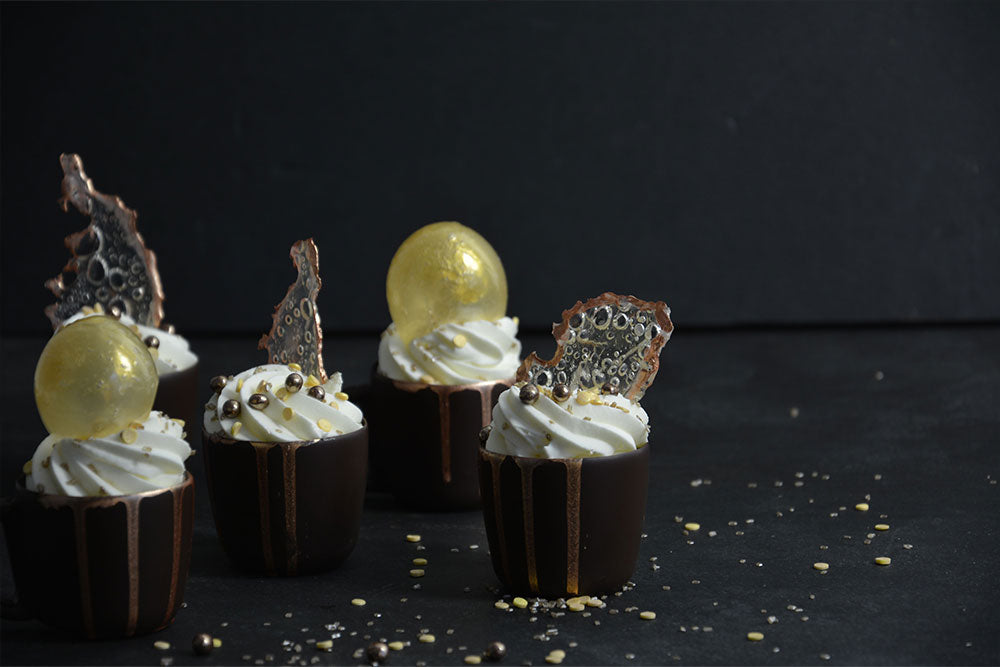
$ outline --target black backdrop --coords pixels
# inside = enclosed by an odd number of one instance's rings
[[[168,298],[167,317],[185,333],[262,331],[293,273],[286,254],[291,241],[311,235],[319,242],[325,285],[320,307],[328,330],[374,331],[386,326],[384,275],[393,251],[412,230],[432,220],[457,219],[477,229],[494,244],[507,266],[511,313],[521,315],[525,328],[545,327],[571,302],[610,288],[668,301],[680,326],[785,323],[980,321],[1000,318],[1000,38],[1000,3],[674,3],[2,4],[2,230],[3,333],[45,332],[43,280],[58,273],[67,256],[61,237],[84,226],[84,217],[59,212],[59,152],[79,152],[99,190],[120,195],[140,213],[139,228],[157,252]]]

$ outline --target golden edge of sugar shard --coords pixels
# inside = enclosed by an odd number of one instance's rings
[[[297,270],[297,278],[289,287],[284,298],[275,308],[269,333],[262,335],[257,348],[268,351],[268,363],[278,364],[299,363],[304,375],[313,374],[324,383],[327,379],[322,357],[322,331],[316,300],[322,284],[319,272],[318,249],[313,239],[309,238],[293,243],[289,254]]]
[[[674,329],[669,309],[664,302],[647,302],[630,295],[625,296],[607,292],[585,302],[578,302],[562,314],[562,322],[552,326],[557,348],[552,360],[541,360],[534,351],[523,361],[517,372],[516,382],[531,382],[539,386],[551,388],[556,384],[566,384],[570,390],[599,388],[608,382],[621,394],[633,401],[640,399],[655,377],[659,366],[659,354]]]
[[[60,300],[44,309],[54,328],[84,307],[100,303],[108,313],[116,307],[140,324],[158,328],[164,317],[163,302],[165,298],[154,252],[147,247],[136,226],[137,212],[127,207],[119,197],[98,192],[84,171],[82,159],[76,154],[61,154],[60,161],[63,170],[62,193],[59,203],[64,212],[68,212],[70,202],[79,211],[92,219],[85,229],[65,237],[64,243],[72,255],[59,275],[47,281],[44,285]]]

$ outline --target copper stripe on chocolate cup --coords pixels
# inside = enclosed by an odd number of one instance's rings
[[[90,638],[125,637],[159,630],[170,624],[181,603],[190,560],[194,498],[194,480],[188,473],[181,484],[170,488],[123,496],[75,497],[39,494],[25,490],[21,479],[13,501],[4,507],[3,519],[13,572],[21,603],[45,624]]]
[[[390,380],[374,368],[371,389],[362,406],[372,425],[372,468],[376,486],[383,482],[401,503],[413,507],[432,510],[457,510],[479,508],[479,487],[477,475],[477,449],[479,445],[479,431],[491,421],[492,411],[500,394],[510,386],[513,380],[489,381],[463,385],[438,385]]]
[[[634,571],[640,545],[648,482],[649,446],[610,456],[579,459],[539,459],[501,455],[480,447],[480,482],[482,486],[484,520],[494,569],[504,585],[514,593],[552,597],[613,592],[626,583]]]
[[[287,576],[325,571],[339,566],[350,554],[357,542],[364,499],[368,440],[368,429],[366,424],[359,430],[311,442],[264,443],[239,440],[203,432],[203,448],[212,509],[218,535],[224,549],[234,566],[244,571]]]

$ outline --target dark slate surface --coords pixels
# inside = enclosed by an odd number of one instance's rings
[[[287,664],[293,657],[320,664],[349,664],[371,637],[412,642],[389,663],[458,664],[496,639],[508,644],[507,665],[544,664],[549,650],[564,649],[567,664],[996,664],[1000,659],[1000,589],[997,582],[1000,476],[1000,328],[963,328],[677,333],[666,349],[662,373],[644,401],[653,423],[653,471],[643,544],[632,590],[607,598],[608,608],[559,616],[500,610],[479,514],[418,514],[399,509],[385,495],[369,494],[359,547],[340,570],[320,576],[270,580],[244,576],[230,569],[217,543],[204,493],[199,494],[193,560],[186,601],[173,626],[155,636],[84,644],[61,637],[32,622],[2,621],[0,658],[4,664],[159,664],[165,657],[177,664]],[[31,375],[41,339],[3,340],[3,487],[5,494],[41,433],[30,397]],[[205,375],[235,371],[258,361],[253,338],[195,340]],[[375,337],[328,339],[327,365],[344,370],[349,383],[365,377],[376,347]],[[191,637],[203,630],[221,638],[224,645],[207,658],[191,654]],[[317,652],[309,642],[330,637],[325,624],[346,625],[330,653]],[[428,558],[427,576],[418,580],[407,575],[415,556]],[[543,337],[527,336],[526,349],[550,350]],[[437,636],[434,645],[416,642],[422,628]],[[700,522],[701,531],[685,536],[682,523]],[[825,576],[811,567],[816,560],[831,563]],[[872,563],[879,554],[893,557],[888,568]],[[403,540],[407,532],[423,535],[419,546]],[[167,652],[152,648],[155,639],[173,644]],[[748,642],[749,631],[763,631],[764,641]],[[644,609],[658,613],[652,622],[637,618]],[[194,458],[195,475],[202,484],[202,462]],[[868,513],[852,509],[870,496]],[[879,521],[891,525],[886,533],[872,530]],[[349,604],[355,596],[368,600],[363,608]],[[12,594],[5,568],[3,596]]]

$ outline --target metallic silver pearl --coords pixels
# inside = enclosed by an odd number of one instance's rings
[[[322,386],[317,385],[312,387],[308,389],[308,395],[313,398],[321,401],[325,400],[326,395],[325,391]]]
[[[176,334],[176,329],[175,325],[171,324],[169,324],[163,329],[169,334]]]
[[[241,412],[241,407],[239,402],[233,399],[229,399],[224,402],[222,408],[223,416],[230,419],[239,416]]]
[[[519,397],[522,403],[529,405],[534,404],[538,399],[539,395],[539,391],[536,385],[529,383],[527,383],[520,388]]]
[[[618,387],[609,382],[607,382],[602,385],[600,390],[602,394],[611,395],[617,395],[619,392]]]
[[[479,434],[479,438],[481,443],[486,443],[492,430],[492,424],[490,424],[485,426],[480,430]]]
[[[552,397],[558,402],[563,402],[568,399],[571,393],[570,388],[565,383],[557,383],[552,390]]]
[[[160,341],[159,338],[153,335],[145,337],[144,342],[147,347],[153,349],[158,349],[160,345]]]
[[[266,395],[259,393],[253,393],[248,400],[248,405],[252,408],[258,410],[263,410],[269,406],[269,400]]]
[[[388,657],[390,649],[386,643],[382,642],[372,642],[366,649],[366,657],[369,663],[376,664],[385,661]]]
[[[487,660],[495,662],[501,660],[506,656],[507,652],[506,646],[501,641],[494,641],[489,644],[484,654]]]
[[[116,305],[112,305],[107,311],[107,314],[116,319],[120,319],[123,313],[120,307]]]
[[[209,383],[211,389],[215,394],[219,394],[225,386],[227,382],[227,377],[219,375],[212,378]]]
[[[286,389],[291,393],[297,392],[302,388],[304,381],[303,377],[298,373],[293,372],[286,377],[285,384]]]

